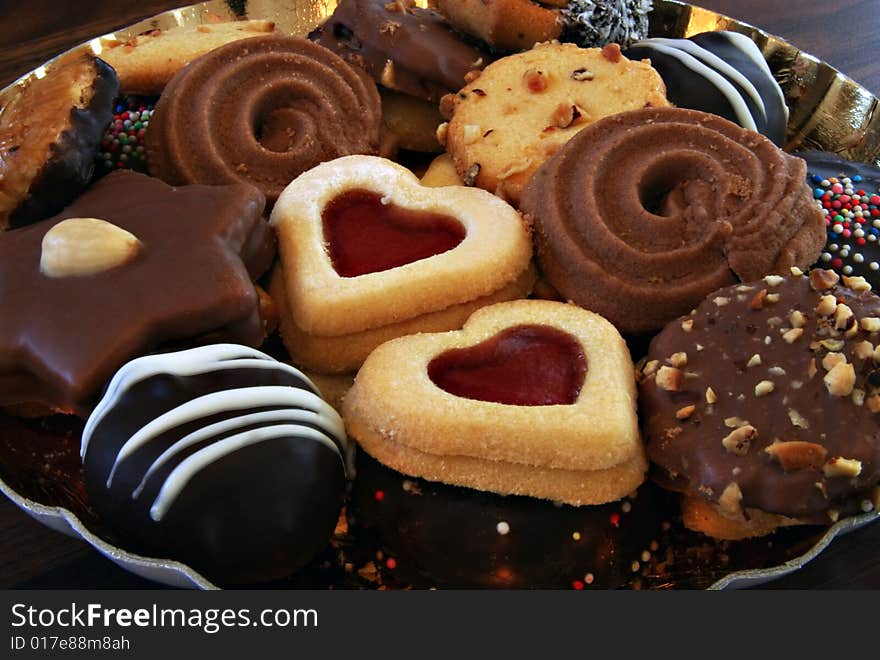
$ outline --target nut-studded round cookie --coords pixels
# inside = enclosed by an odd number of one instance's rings
[[[650,459],[660,467],[668,486],[708,503],[727,525],[721,532],[699,522],[703,515],[686,515],[685,520],[714,535],[732,538],[765,533],[779,524],[833,522],[843,516],[876,509],[880,469],[880,301],[863,278],[839,278],[833,271],[813,270],[808,276],[795,269],[791,276],[769,276],[755,282],[728,287],[711,294],[695,311],[671,323],[653,340],[646,363],[640,370],[640,408]]]
[[[583,49],[572,44],[544,43],[529,51],[497,60],[455,95],[445,98],[442,108],[452,114],[448,126],[438,132],[455,161],[457,171],[467,184],[483,188],[517,204],[524,185],[535,171],[577,132],[602,117],[638,108],[668,106],[663,81],[649,63],[629,60],[621,55],[619,45],[610,45],[603,48]]]

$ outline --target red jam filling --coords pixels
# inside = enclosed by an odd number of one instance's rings
[[[428,366],[428,375],[437,386],[450,393],[464,398],[522,406],[549,405],[571,405],[577,400],[587,372],[587,362],[581,343],[568,333],[544,325],[523,325],[507,329],[491,338],[471,347],[449,350],[432,360]]]
[[[461,223],[452,217],[440,214],[407,209],[391,203],[383,204],[381,195],[370,191],[352,190],[340,195],[327,204],[322,215],[324,236],[328,244],[329,255],[335,270],[341,277],[351,277],[387,270],[446,252],[454,248],[464,240],[466,232]]]

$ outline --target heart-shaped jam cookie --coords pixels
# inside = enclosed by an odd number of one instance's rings
[[[487,306],[474,313],[460,331],[405,336],[381,345],[367,357],[342,405],[347,431],[367,452],[388,466],[414,476],[506,494],[523,494],[579,505],[612,501],[628,494],[643,481],[647,465],[638,431],[633,367],[626,345],[615,328],[602,317],[572,305],[543,300],[520,300]]]
[[[515,281],[528,269],[532,252],[529,232],[516,209],[485,191],[463,187],[425,188],[410,171],[386,159],[369,156],[348,156],[324,163],[298,177],[282,192],[269,221],[277,230],[286,296],[285,304],[298,327],[313,335],[331,337],[379,328],[489,296]]]

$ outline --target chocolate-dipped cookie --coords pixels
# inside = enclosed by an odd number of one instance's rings
[[[164,345],[183,342],[223,340],[258,346],[265,336],[259,309],[259,298],[253,282],[270,266],[275,254],[274,236],[262,216],[265,200],[258,190],[248,185],[171,187],[148,176],[121,170],[107,175],[58,215],[40,223],[0,235],[0,405],[38,403],[51,409],[87,415],[104,385],[121,365],[138,355]]]
[[[685,524],[723,539],[762,535],[780,525],[803,523],[829,524],[848,514],[876,509],[880,476],[880,438],[877,415],[880,411],[880,353],[874,350],[880,339],[880,300],[862,278],[839,279],[831,270],[812,270],[808,276],[795,271],[790,277],[775,276],[715,291],[689,315],[672,322],[652,341],[646,362],[640,371],[640,413],[650,459],[659,466],[663,483],[686,494]]]
[[[88,493],[97,511],[125,541],[128,550],[184,562],[220,584],[264,581],[291,574],[315,556],[329,541],[341,509],[346,475],[346,438],[341,419],[302,373],[254,349],[232,344],[217,344],[179,352],[142,357],[128,363],[116,374],[83,430],[81,449]]]
[[[664,80],[669,100],[677,106],[717,114],[746,128],[764,134],[778,146],[785,146],[788,110],[782,90],[776,81],[762,53],[753,40],[742,34],[730,31],[703,32],[686,39],[652,38],[636,42],[625,51],[628,58],[635,59],[648,59]]]

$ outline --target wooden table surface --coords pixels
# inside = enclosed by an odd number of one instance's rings
[[[880,93],[880,63],[874,50],[874,35],[880,33],[880,0],[791,0],[772,2],[765,0],[701,0],[695,3],[760,27],[787,40],[831,64],[876,94]],[[24,7],[14,0],[0,0],[0,88],[59,52],[84,41],[160,12],[187,3],[171,0],[91,0],[87,2],[58,2],[54,0],[30,0]],[[49,530],[19,511],[10,501],[0,497],[0,588],[91,588],[95,587],[134,588],[155,586],[116,567],[85,544]],[[880,588],[880,523],[838,539],[821,556],[801,570],[766,586],[770,588],[807,588],[840,589]]]

